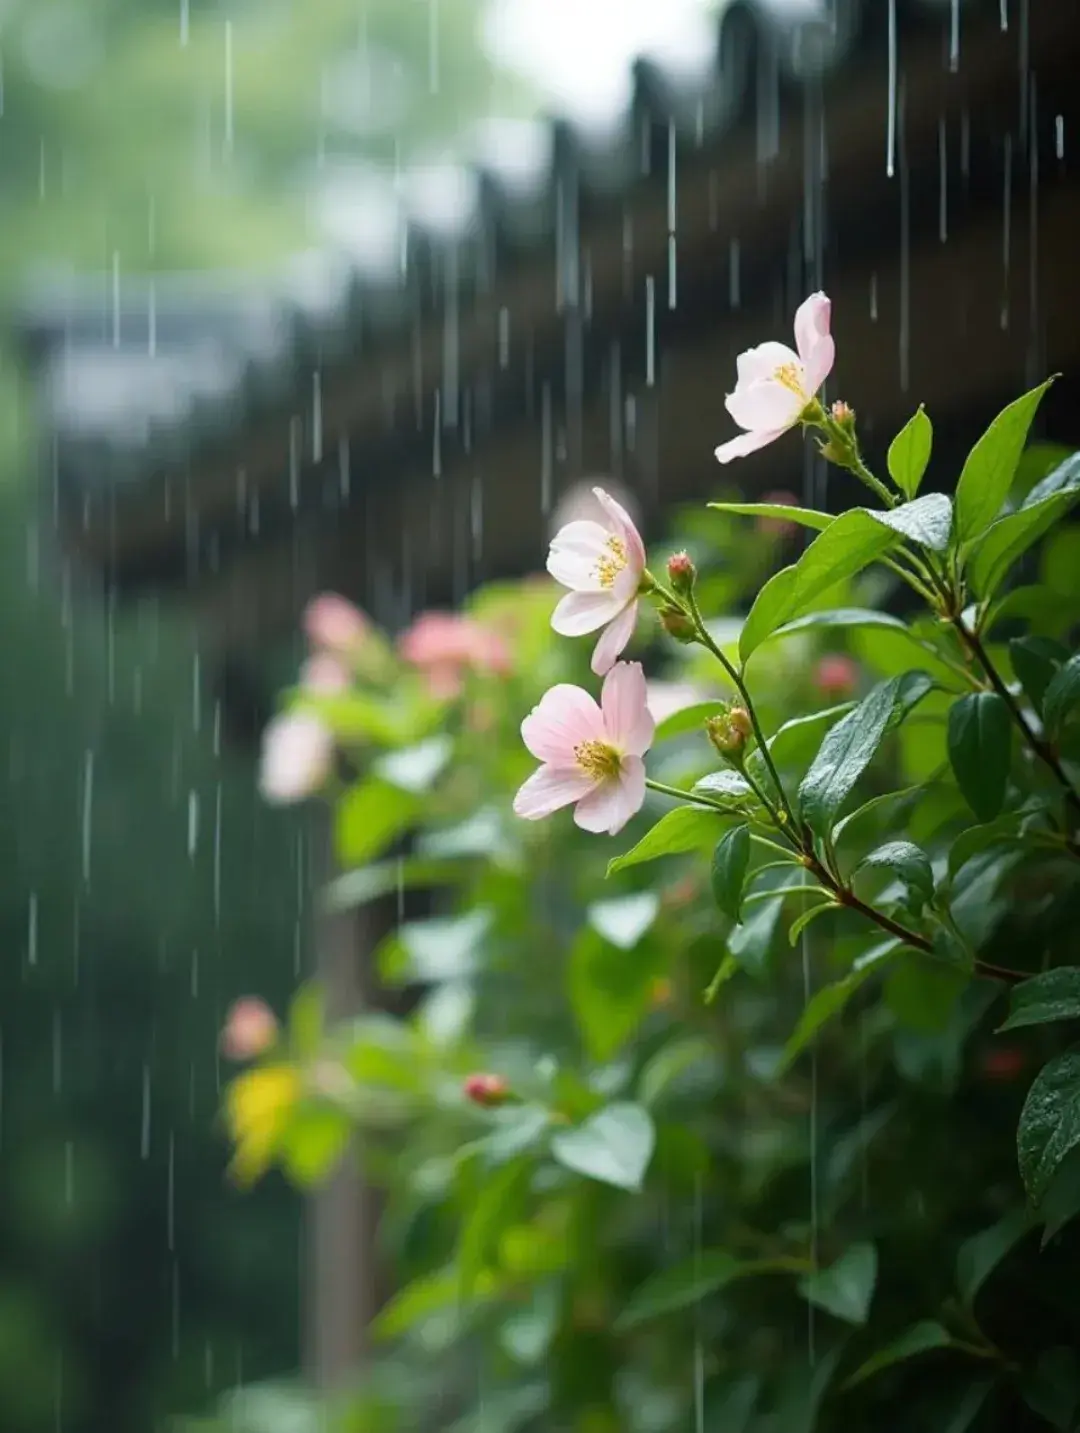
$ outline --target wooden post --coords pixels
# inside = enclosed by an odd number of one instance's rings
[[[364,1181],[361,1138],[355,1137],[349,1154],[327,1184],[310,1197],[307,1221],[305,1272],[307,1283],[306,1337],[309,1373],[317,1388],[327,1392],[345,1385],[363,1367],[368,1349],[368,1332],[379,1303],[375,1245],[379,1208],[377,1192]],[[370,907],[337,914],[326,914],[316,903],[317,975],[325,990],[327,1021],[333,1023],[356,1014],[375,1003],[370,956],[378,938],[378,917]],[[322,889],[334,871],[329,826],[324,819],[315,842],[317,858],[313,863],[317,891]]]

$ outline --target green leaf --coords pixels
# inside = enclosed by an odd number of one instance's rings
[[[338,860],[342,866],[360,866],[380,856],[412,823],[419,809],[418,797],[379,779],[372,778],[350,788],[337,803],[335,817],[335,848]]]
[[[1080,497],[1080,454],[1074,454],[1034,487],[1020,508],[994,522],[973,547],[967,566],[967,575],[974,591],[983,599],[990,597],[1014,563],[1057,522]]]
[[[723,769],[707,775],[695,783],[692,789],[694,793],[710,796],[714,799],[723,799],[733,802],[744,801],[752,795],[752,789],[743,775],[731,769]]]
[[[398,1338],[434,1315],[448,1313],[459,1308],[461,1304],[461,1289],[457,1270],[452,1267],[423,1275],[414,1280],[394,1295],[377,1316],[371,1328],[378,1339]],[[497,1294],[497,1283],[490,1271],[484,1271],[475,1282],[474,1301],[489,1301]]]
[[[1080,1019],[1080,967],[1064,966],[1040,974],[1013,987],[1010,996],[1010,1013],[1005,1022],[999,1027],[1000,1031],[1064,1020]]]
[[[649,1007],[653,982],[658,973],[660,958],[653,942],[642,942],[622,949],[602,938],[594,929],[586,928],[580,932],[571,949],[567,973],[571,1006],[588,1053],[594,1060],[605,1061],[613,1057],[637,1028]]]
[[[660,897],[655,891],[645,891],[594,903],[587,909],[587,919],[595,931],[612,945],[623,951],[630,950],[638,944],[653,924],[660,909]]]
[[[980,822],[988,822],[997,817],[1003,806],[1010,762],[1012,729],[1009,711],[1003,699],[992,691],[965,694],[948,711],[948,748],[951,765],[961,792]]]
[[[939,1322],[927,1320],[914,1325],[893,1342],[867,1359],[844,1384],[844,1388],[851,1388],[863,1382],[888,1367],[930,1351],[954,1347],[954,1342],[945,1328]]]
[[[720,910],[738,924],[741,916],[742,901],[750,853],[750,833],[748,824],[741,824],[728,831],[717,844],[713,856],[711,868],[711,881],[714,897]]]
[[[1047,732],[1052,738],[1059,734],[1068,720],[1080,705],[1080,652],[1071,658],[1052,679],[1046,689],[1043,707],[1043,716]]]
[[[832,629],[854,627],[883,627],[905,634],[909,632],[908,626],[902,619],[874,609],[852,608],[836,608],[812,612],[785,624],[774,632],[770,640],[818,628]]]
[[[933,429],[931,421],[921,406],[896,436],[888,449],[887,460],[888,471],[899,489],[908,499],[915,498],[930,458],[933,439]]]
[[[876,1248],[873,1243],[863,1242],[850,1246],[833,1266],[804,1276],[798,1283],[798,1292],[812,1304],[851,1324],[863,1325],[866,1321],[877,1278],[878,1261]]]
[[[1030,1088],[1020,1118],[1017,1137],[1020,1172],[1032,1203],[1038,1204],[1046,1190],[1054,1173],[1068,1153],[1080,1143],[1080,1046],[1075,1046],[1044,1065]]]
[[[738,1279],[757,1274],[790,1271],[794,1261],[784,1259],[752,1261],[739,1260],[726,1251],[706,1249],[674,1266],[651,1276],[630,1295],[627,1303],[615,1321],[614,1331],[621,1333],[648,1321],[694,1305],[704,1298]]]
[[[900,678],[894,678],[875,687],[859,705],[829,731],[799,788],[798,800],[801,813],[812,829],[821,834],[828,831],[840,807],[875,755],[892,716],[900,686]]]
[[[892,871],[905,885],[920,905],[928,904],[934,897],[934,875],[929,859],[922,850],[911,842],[899,840],[886,843],[864,857],[855,868],[856,872],[865,869],[886,868]]]
[[[1012,1212],[990,1227],[967,1239],[960,1247],[957,1254],[956,1275],[957,1287],[965,1307],[971,1308],[982,1286],[993,1271],[1027,1232],[1033,1227],[1029,1210],[1021,1209]]]
[[[552,1155],[567,1169],[621,1189],[639,1191],[655,1145],[655,1129],[649,1113],[639,1104],[617,1103],[603,1108],[576,1128],[560,1131],[551,1140]]]
[[[759,591],[742,630],[738,647],[744,664],[760,644],[780,627],[803,615],[819,595],[830,587],[858,573],[900,540],[900,533],[882,524],[865,509],[854,509],[839,517],[810,543],[797,562],[775,574]]]
[[[1072,1433],[1080,1396],[1080,1377],[1074,1352],[1069,1348],[1060,1346],[1044,1350],[1040,1355],[1034,1372],[1022,1382],[1021,1391],[1025,1400],[1034,1411],[1062,1433]]]
[[[836,822],[832,834],[833,839],[836,843],[852,825],[871,813],[891,803],[905,801],[920,795],[925,789],[925,783],[918,783],[898,790],[882,793],[870,799]]]
[[[947,550],[952,535],[953,509],[951,499],[946,494],[932,493],[889,510],[868,510],[875,520],[921,546],[940,552]]]
[[[641,1072],[638,1083],[640,1102],[647,1106],[653,1106],[663,1095],[687,1070],[699,1065],[706,1066],[715,1065],[715,1056],[709,1043],[700,1036],[680,1036],[663,1045],[647,1062]]]
[[[711,717],[720,713],[725,709],[726,703],[719,701],[710,701],[690,705],[676,711],[656,725],[653,741],[653,745],[667,739],[704,729],[704,723]]]
[[[1014,672],[1028,698],[1037,712],[1042,713],[1046,690],[1063,663],[1068,660],[1068,651],[1051,639],[1038,636],[1027,636],[1009,641],[1009,650]]]
[[[834,1016],[840,1013],[857,990],[875,971],[892,957],[901,946],[898,940],[892,938],[880,943],[856,959],[847,975],[841,980],[823,987],[817,991],[806,1005],[795,1030],[785,1045],[778,1073],[782,1073],[812,1040],[822,1026]]]
[[[712,510],[725,513],[792,522],[808,527],[820,530],[828,528],[835,520],[832,515],[806,508],[776,503],[710,503],[706,505]]]
[[[609,877],[619,871],[667,855],[684,853],[713,845],[721,829],[722,813],[714,813],[699,807],[684,805],[666,813],[631,850],[609,861],[607,872]]]
[[[479,1188],[468,1190],[455,1259],[461,1297],[471,1297],[482,1272],[493,1258],[500,1234],[518,1215],[533,1169],[533,1162],[527,1157],[518,1157],[493,1172],[486,1172]]]
[[[959,999],[969,984],[969,976],[966,970],[937,961],[925,955],[909,954],[894,966],[886,983],[885,995],[888,1006],[901,1024],[913,1030],[929,1034],[938,1034],[948,1027]]]
[[[289,1040],[290,1052],[297,1061],[307,1061],[318,1053],[323,1040],[325,1021],[325,992],[320,981],[311,980],[299,988],[291,1003],[289,1013]]]
[[[462,978],[474,973],[478,962],[478,951],[491,923],[491,909],[476,908],[460,916],[435,918],[430,920],[405,923],[381,949],[379,962],[383,978],[391,983],[431,983]]]
[[[792,923],[788,931],[789,946],[794,947],[805,929],[819,916],[827,911],[839,909],[838,903],[830,898],[802,912]]]
[[[453,739],[448,735],[440,733],[414,745],[384,755],[373,766],[373,773],[404,791],[418,795],[429,791],[448,764],[453,751]]]
[[[775,898],[756,905],[744,916],[742,923],[731,931],[727,941],[728,953],[742,970],[759,978],[765,974],[769,953],[782,910],[785,884],[790,873],[790,868],[767,871],[761,874],[762,889],[775,891]]]
[[[967,543],[985,531],[998,514],[1010,491],[1034,415],[1051,380],[1041,384],[1007,406],[994,420],[972,449],[964,464],[956,489],[956,527],[958,540]]]
[[[352,1135],[352,1124],[342,1111],[326,1105],[303,1104],[295,1111],[281,1141],[280,1156],[285,1171],[291,1182],[300,1188],[307,1189],[323,1182],[343,1157]]]

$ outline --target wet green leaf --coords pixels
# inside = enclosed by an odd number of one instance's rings
[[[785,1070],[810,1042],[825,1023],[843,1010],[847,1003],[864,982],[888,961],[900,947],[900,942],[893,937],[876,945],[855,960],[849,973],[842,979],[817,990],[805,1007],[795,1030],[784,1047],[780,1070]]]
[[[1049,1061],[1037,1075],[1028,1093],[1020,1119],[1017,1137],[1020,1172],[1029,1196],[1034,1204],[1039,1204],[1053,1175],[1067,1154],[1080,1143],[1080,1046],[1076,1046]]]
[[[818,834],[828,831],[838,811],[859,778],[874,758],[891,718],[901,682],[895,678],[875,687],[861,703],[829,731],[799,788],[798,801],[802,816]]]
[[[714,897],[720,910],[738,924],[741,916],[742,901],[750,853],[750,834],[748,825],[742,823],[728,831],[717,844],[713,855],[711,867],[711,883]]]
[[[1052,738],[1060,734],[1066,723],[1075,713],[1080,704],[1080,654],[1076,654],[1056,673],[1046,688],[1043,705],[1043,716],[1048,735]]]
[[[714,813],[701,807],[686,805],[667,812],[632,849],[609,862],[607,873],[609,877],[621,870],[671,854],[680,854],[712,846],[723,829],[724,814],[718,812]]]
[[[371,778],[349,788],[337,803],[335,815],[335,847],[338,861],[343,867],[360,866],[379,857],[413,822],[419,809],[418,797],[378,778]]]
[[[953,1341],[947,1330],[939,1322],[927,1320],[916,1324],[894,1341],[867,1359],[847,1381],[844,1387],[851,1388],[863,1382],[886,1368],[928,1352],[953,1347]]]
[[[934,551],[943,552],[948,548],[952,532],[953,512],[951,499],[946,494],[932,493],[889,510],[870,510],[875,520],[912,541]]]
[[[1014,563],[1057,523],[1080,497],[1080,454],[1074,454],[1035,486],[1019,509],[1000,518],[991,525],[973,547],[967,567],[967,575],[974,591],[983,599],[991,596]]]
[[[615,1322],[615,1332],[622,1332],[654,1318],[664,1316],[697,1303],[704,1298],[738,1279],[766,1273],[791,1272],[796,1261],[782,1259],[749,1261],[738,1259],[725,1250],[705,1250],[652,1276],[635,1290]]]
[[[1010,640],[1009,650],[1014,672],[1028,698],[1036,710],[1041,713],[1046,690],[1061,666],[1068,658],[1068,651],[1053,639],[1037,636],[1028,636]]]
[[[892,871],[905,885],[919,905],[927,905],[934,897],[934,874],[928,857],[919,847],[908,841],[899,840],[886,843],[864,857],[856,867],[856,872],[867,869],[884,868]]]
[[[1071,1348],[1060,1346],[1045,1350],[1040,1354],[1034,1371],[1022,1381],[1021,1390],[1025,1400],[1031,1408],[1061,1433],[1073,1433],[1080,1396],[1080,1375],[1075,1354]]]
[[[933,436],[933,429],[931,421],[921,405],[896,436],[888,449],[887,460],[888,471],[899,489],[909,499],[914,498],[920,485],[931,455]]]
[[[706,505],[712,510],[724,513],[785,521],[824,531],[836,519],[830,514],[802,507],[775,503],[762,503],[720,502]]]
[[[1000,813],[1004,800],[1010,762],[1012,725],[1008,709],[1002,698],[992,691],[966,694],[950,707],[948,722],[948,746],[950,761],[961,792],[980,822],[990,822]]]
[[[986,530],[997,515],[1009,494],[1034,416],[1045,392],[1050,385],[1049,380],[1026,393],[1005,408],[976,443],[965,462],[957,485],[956,498],[956,519],[957,537],[962,542],[968,542]]]
[[[1080,967],[1066,966],[1044,972],[1014,987],[1010,994],[1010,1014],[999,1028],[1004,1031],[1016,1028],[1065,1020],[1080,1019]]]

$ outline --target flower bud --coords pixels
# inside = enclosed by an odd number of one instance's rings
[[[858,688],[859,668],[852,658],[843,654],[830,654],[821,658],[814,671],[813,678],[816,688],[826,697],[843,699],[851,696]]]
[[[705,724],[708,738],[720,755],[733,764],[739,761],[752,731],[752,723],[746,708],[736,704],[716,716],[708,719]]]
[[[221,1052],[229,1059],[240,1062],[253,1059],[266,1052],[274,1043],[277,1037],[278,1023],[271,1009],[259,998],[247,997],[236,1001],[229,1010],[220,1039]]]
[[[672,606],[662,606],[659,612],[659,617],[661,625],[666,632],[677,641],[687,644],[693,643],[696,639],[696,630],[693,622],[688,615],[679,609]]]
[[[695,583],[697,574],[696,569],[690,557],[684,550],[669,557],[667,565],[668,576],[674,593],[684,596],[689,595]]]
[[[855,412],[844,400],[838,400],[831,405],[830,413],[833,420],[846,434],[853,433],[855,424]]]
[[[303,614],[303,626],[309,642],[313,648],[346,656],[352,655],[362,647],[372,629],[369,620],[353,603],[336,593],[323,593],[310,601]]]
[[[508,1084],[502,1076],[491,1073],[474,1073],[466,1078],[462,1087],[464,1095],[473,1103],[485,1108],[494,1108],[506,1103],[510,1095]]]

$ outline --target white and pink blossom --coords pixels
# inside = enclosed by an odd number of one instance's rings
[[[334,755],[334,742],[330,729],[312,713],[288,710],[273,718],[264,730],[259,775],[259,789],[264,799],[271,804],[284,805],[300,802],[320,790],[331,772]]]
[[[602,522],[585,519],[572,520],[560,529],[552,540],[547,563],[548,572],[570,592],[560,600],[551,618],[552,628],[562,636],[579,636],[604,628],[592,656],[592,669],[598,676],[609,672],[633,634],[637,614],[639,590],[645,570],[645,549],[640,534],[624,507],[598,486],[592,490],[605,516]]]
[[[355,655],[364,644],[371,631],[370,620],[355,605],[339,594],[326,592],[319,595],[310,601],[304,611],[303,622],[305,633],[312,648],[346,657]]]
[[[575,685],[560,684],[550,689],[522,724],[522,737],[529,751],[543,764],[521,786],[514,801],[514,813],[528,820],[543,819],[569,804],[576,804],[575,822],[586,831],[616,834],[642,806],[645,795],[645,765],[642,759],[654,736],[654,720],[647,706],[645,678],[640,663],[615,663],[605,678],[599,706],[591,695]]]
[[[737,360],[737,382],[735,390],[725,398],[725,407],[737,424],[747,431],[714,450],[721,464],[745,456],[769,444],[795,425],[814,399],[833,366],[836,347],[830,333],[831,302],[823,292],[815,293],[805,300],[796,312],[794,323],[796,352],[779,342],[767,342],[740,354]]]

